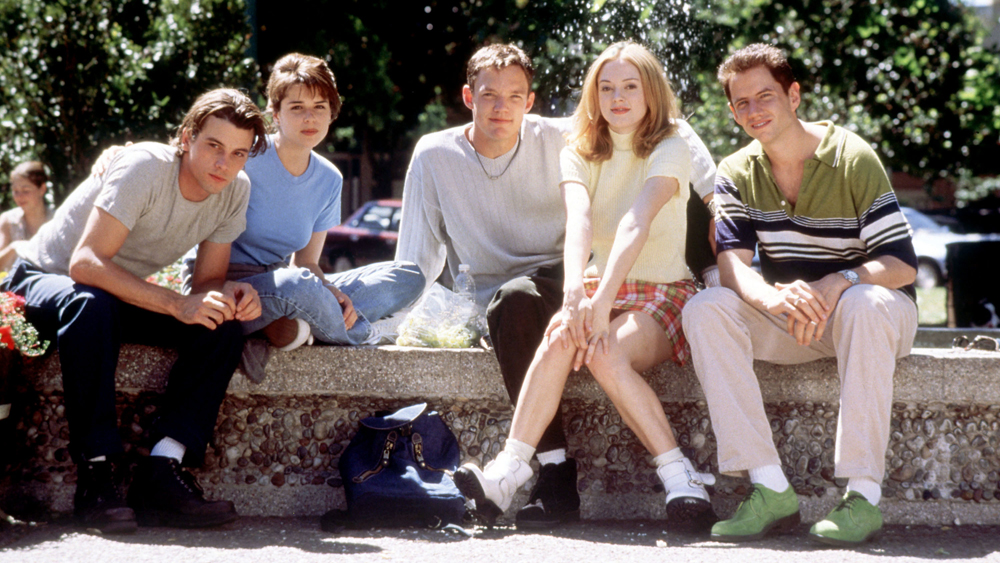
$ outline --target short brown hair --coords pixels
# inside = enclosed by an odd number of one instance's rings
[[[479,49],[470,59],[467,65],[467,83],[470,88],[474,88],[475,81],[479,73],[483,70],[490,68],[499,70],[509,66],[519,66],[525,74],[530,92],[534,73],[534,68],[530,58],[518,46],[511,44],[492,44]]]
[[[783,51],[771,45],[756,43],[747,46],[730,55],[719,67],[717,76],[725,91],[727,98],[732,102],[729,83],[735,75],[762,66],[768,69],[774,79],[782,86],[786,94],[790,87],[796,80],[792,69]]]
[[[666,78],[664,70],[659,60],[643,46],[631,41],[623,41],[611,45],[592,63],[585,77],[579,104],[573,115],[573,128],[568,138],[569,145],[586,160],[596,162],[608,160],[612,157],[614,148],[609,129],[608,123],[601,113],[600,106],[599,81],[600,73],[606,63],[617,60],[628,62],[638,70],[647,109],[633,136],[632,148],[637,157],[646,159],[660,142],[675,133],[676,125],[672,120],[680,116],[676,98]]]
[[[318,94],[329,101],[331,113],[331,122],[337,118],[342,105],[336,83],[334,75],[326,62],[319,58],[298,53],[292,53],[284,56],[275,63],[266,87],[269,109],[274,112],[279,111],[281,102],[292,87],[300,85],[310,88],[314,94]]]
[[[11,181],[16,177],[24,178],[39,188],[46,187],[49,178],[42,163],[37,161],[26,161],[16,166],[10,174]]]
[[[266,151],[266,124],[262,112],[246,94],[235,89],[219,88],[202,94],[194,103],[188,111],[177,130],[175,137],[169,143],[176,148],[179,155],[183,154],[181,147],[181,137],[186,130],[192,138],[197,137],[207,118],[212,116],[227,120],[239,129],[250,130],[255,134],[249,156],[255,156]]]

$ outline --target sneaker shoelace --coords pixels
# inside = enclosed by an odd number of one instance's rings
[[[178,466],[175,460],[171,459],[170,461],[170,465],[175,477],[182,485],[186,489],[193,494],[203,498],[203,490],[198,483],[194,476],[189,472]]]
[[[753,498],[756,496],[763,497],[763,490],[759,487],[755,485],[752,485],[751,489],[746,495],[740,502],[736,510],[736,514],[743,510],[744,506],[750,507],[753,503]]]

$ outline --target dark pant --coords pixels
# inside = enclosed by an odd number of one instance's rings
[[[558,265],[541,269],[533,275],[514,279],[501,286],[488,307],[487,314],[490,335],[508,394],[515,405],[532,359],[540,345],[549,321],[561,307],[563,296],[563,264]],[[561,408],[543,434],[536,449],[539,453],[566,447],[566,439],[562,424]]]
[[[698,280],[704,282],[701,278],[703,270],[716,264],[716,257],[712,251],[708,238],[710,223],[712,217],[706,205],[691,186],[687,209],[687,227],[685,252],[686,262],[690,270]]]
[[[239,321],[227,322],[212,330],[200,325],[187,325],[168,315],[160,314],[125,303],[103,290],[73,282],[68,276],[45,273],[23,261],[17,261],[13,271],[0,286],[25,298],[27,320],[37,328],[41,337],[55,342],[59,351],[70,436],[70,451],[77,462],[98,456],[119,454],[123,451],[118,429],[115,401],[115,376],[121,344],[127,342],[178,349],[179,355],[170,372],[163,405],[153,426],[154,438],[168,436],[187,446],[185,462],[190,465],[201,465],[230,379],[240,359],[243,339]]]

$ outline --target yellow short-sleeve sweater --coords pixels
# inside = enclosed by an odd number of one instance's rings
[[[627,277],[629,279],[660,283],[669,283],[690,278],[685,262],[686,210],[691,163],[690,151],[686,142],[675,135],[662,140],[645,160],[638,158],[632,150],[632,134],[622,135],[611,132],[614,148],[612,159],[601,162],[591,162],[584,159],[570,147],[563,149],[560,159],[561,182],[579,182],[587,188],[591,200],[593,256],[585,272],[585,277],[602,277],[606,267],[619,223],[639,195],[646,180],[658,176],[676,178],[681,189],[662,208],[652,222],[648,239]]]

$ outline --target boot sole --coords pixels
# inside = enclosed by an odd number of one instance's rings
[[[826,545],[840,547],[856,547],[872,541],[880,537],[882,530],[881,528],[874,531],[864,538],[856,542],[827,537],[810,533],[809,537],[818,542]]]
[[[719,541],[730,542],[740,542],[758,540],[771,533],[781,534],[790,532],[801,523],[800,513],[798,511],[790,515],[779,519],[767,526],[760,532],[756,534],[744,535],[719,535],[712,532],[711,539]]]
[[[219,526],[234,521],[240,517],[236,512],[227,513],[191,515],[185,514],[179,514],[175,512],[154,510],[142,510],[136,512],[138,525],[144,527],[201,528]]]
[[[97,525],[93,523],[79,522],[78,525],[87,529],[95,529],[104,535],[123,535],[132,534],[136,532],[138,528],[138,524],[136,520],[124,520],[109,522],[102,525]]]
[[[128,508],[111,509],[105,514],[106,518],[102,522],[92,521],[86,521],[84,517],[77,515],[76,519],[78,526],[88,529],[96,529],[102,534],[131,534],[136,532],[138,527],[135,512]]]
[[[668,525],[675,531],[686,533],[697,533],[708,532],[719,519],[710,502],[700,498],[681,497],[674,499],[666,505],[667,519]]]
[[[454,474],[453,478],[456,486],[467,500],[471,500],[475,502],[475,508],[470,511],[485,525],[492,527],[496,520],[503,513],[495,503],[487,498],[483,489],[475,475],[470,471],[460,467]]]

